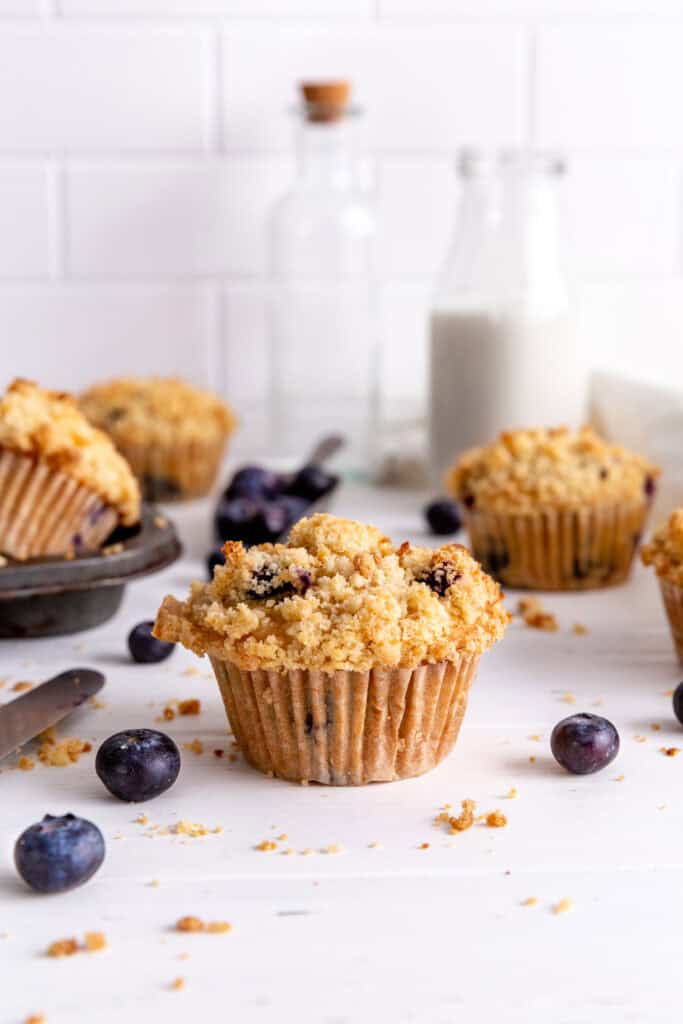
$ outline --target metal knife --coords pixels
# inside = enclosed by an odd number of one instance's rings
[[[8,755],[83,704],[100,690],[105,682],[104,674],[86,667],[68,670],[50,679],[0,708],[0,759]]]

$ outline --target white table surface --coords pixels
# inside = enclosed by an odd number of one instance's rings
[[[200,502],[173,513],[188,543],[187,557],[161,574],[128,587],[122,609],[108,625],[77,636],[0,644],[1,700],[9,699],[14,680],[41,680],[76,664],[105,671],[104,709],[81,709],[59,731],[98,743],[120,728],[156,725],[183,743],[199,736],[207,751],[200,756],[184,751],[181,777],[170,791],[147,805],[126,805],[109,796],[93,772],[94,751],[66,769],[42,766],[24,773],[4,764],[0,776],[0,1024],[19,1024],[31,1013],[45,1012],[48,1024],[208,1021],[255,1022],[500,1021],[579,1024],[681,1020],[678,973],[683,944],[683,757],[665,757],[658,748],[683,744],[666,692],[680,680],[654,578],[639,566],[630,584],[610,591],[547,597],[562,627],[556,634],[533,631],[515,621],[503,642],[483,658],[462,732],[454,752],[438,769],[419,779],[355,789],[298,786],[265,778],[244,764],[214,757],[214,747],[229,747],[224,714],[208,664],[179,649],[162,665],[137,666],[127,657],[126,633],[140,619],[152,617],[164,593],[184,594],[191,579],[203,574],[209,506]],[[22,830],[44,814],[71,811],[97,822],[108,841],[106,862],[90,884],[62,896],[37,897],[18,880],[12,865],[13,843]],[[548,737],[556,720],[583,709],[612,718],[622,737],[616,762],[596,776],[574,777],[560,770],[549,753]],[[345,489],[334,511],[374,521],[397,540],[431,543],[421,531],[421,496]],[[455,837],[432,825],[441,805],[472,797],[482,812],[500,807],[510,823],[498,830],[479,825]],[[134,819],[142,811],[162,826],[184,817],[225,831],[199,839],[168,836],[152,839]],[[108,950],[56,960],[43,955],[50,941],[95,930],[106,933]],[[177,934],[172,925],[185,913],[233,923],[228,935]],[[157,725],[156,718],[168,700],[200,697],[202,715]],[[258,852],[255,845],[283,833],[296,853]],[[574,910],[557,916],[551,909],[562,898],[573,900]],[[590,627],[586,637],[570,632],[575,621]],[[176,976],[186,979],[182,991],[169,990]],[[343,852],[320,852],[333,843]]]

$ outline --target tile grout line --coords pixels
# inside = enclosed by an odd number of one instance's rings
[[[57,158],[47,162],[46,169],[47,186],[48,246],[49,280],[54,281],[63,281],[67,276],[67,211],[66,188],[66,168]]]

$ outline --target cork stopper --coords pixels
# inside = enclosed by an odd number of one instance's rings
[[[351,88],[350,83],[344,79],[334,81],[312,81],[302,82],[300,87],[304,100],[307,120],[311,122],[334,122],[344,117],[348,106]]]

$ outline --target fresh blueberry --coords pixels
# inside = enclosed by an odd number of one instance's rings
[[[560,765],[573,774],[588,774],[601,770],[613,761],[619,750],[619,735],[614,725],[606,719],[590,713],[580,713],[565,718],[554,727],[551,737],[551,748],[553,755]]]
[[[300,497],[309,502],[314,502],[329,492],[334,486],[336,478],[317,465],[311,463],[301,468],[287,486],[287,493]]]
[[[68,813],[62,816],[45,815],[41,821],[32,825],[23,832],[16,842],[14,852],[16,868],[23,880],[35,891],[43,893],[63,892],[81,885],[90,879],[102,864],[105,854],[105,841],[98,827],[91,822]]]
[[[261,506],[255,501],[247,498],[228,498],[224,497],[219,500],[215,513],[214,522],[216,535],[223,542],[228,540],[241,541],[246,544],[259,543],[257,532],[256,521]]]
[[[179,774],[181,761],[179,750],[172,739],[159,731],[144,728],[127,730],[113,735],[103,742],[97,753],[95,766],[97,774],[107,789],[116,797],[126,802],[140,802],[154,798],[172,786]]]
[[[217,566],[221,566],[225,564],[225,561],[222,549],[218,548],[209,553],[206,558],[206,562],[209,580],[213,579],[214,570]]]
[[[136,625],[130,632],[128,636],[128,646],[133,660],[139,663],[157,663],[166,659],[173,651],[175,645],[158,639],[152,635],[153,621],[143,621]]]
[[[673,696],[673,709],[676,717],[681,724],[683,724],[683,682],[681,682],[674,691]]]
[[[432,533],[439,535],[447,535],[455,533],[461,529],[462,523],[457,504],[452,499],[438,499],[428,505],[425,509],[425,516]]]
[[[261,467],[252,465],[243,467],[235,473],[224,494],[226,498],[272,499],[282,492],[282,481],[280,475]]]

